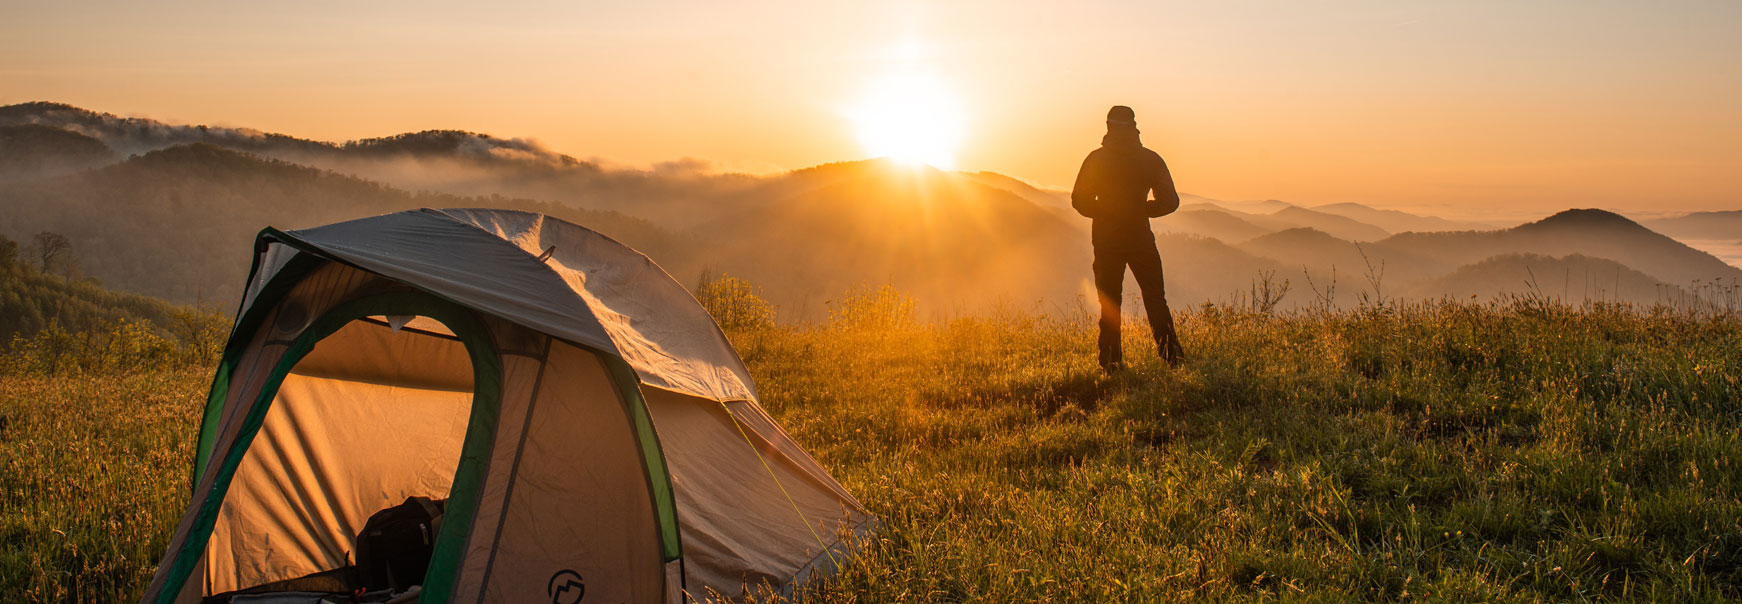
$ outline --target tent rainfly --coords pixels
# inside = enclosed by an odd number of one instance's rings
[[[358,536],[372,516],[416,496],[446,502],[429,547],[426,571],[415,586],[373,597],[426,602],[705,602],[734,600],[757,588],[782,592],[833,572],[849,544],[872,527],[875,518],[764,413],[742,360],[695,298],[645,256],[589,229],[534,213],[472,209],[421,209],[287,232],[267,228],[257,239],[253,267],[237,319],[213,381],[197,443],[192,497],[141,603],[322,601],[320,595],[356,591]]]

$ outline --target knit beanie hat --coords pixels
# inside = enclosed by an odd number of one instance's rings
[[[1134,112],[1129,106],[1118,105],[1112,107],[1108,113],[1106,121],[1109,127],[1123,126],[1124,127],[1135,127],[1136,125]]]

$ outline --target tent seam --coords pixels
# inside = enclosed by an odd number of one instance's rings
[[[538,402],[538,396],[542,387],[542,380],[547,367],[550,352],[554,338],[547,335],[543,354],[540,358],[540,365],[528,403],[520,437],[516,447],[512,472],[505,487],[496,529],[490,552],[490,558],[480,579],[478,596],[481,600],[493,571],[498,552],[504,524],[517,480],[527,438]]]

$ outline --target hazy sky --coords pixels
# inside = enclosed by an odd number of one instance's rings
[[[766,172],[867,156],[850,115],[876,98],[890,75],[921,75],[963,115],[957,168],[996,171],[1055,186],[1068,186],[1084,154],[1098,145],[1105,109],[1116,102],[1135,107],[1146,144],[1166,156],[1183,191],[1229,200],[1276,198],[1306,204],[1352,201],[1453,215],[1509,217],[1581,205],[1647,212],[1742,207],[1742,2],[1381,2],[1347,1],[1071,3],[999,1],[922,3],[722,2],[101,2],[0,0],[0,104],[42,99],[175,122],[244,126],[331,141],[434,128],[456,128],[538,140],[561,152],[633,167],[693,156],[725,169]]]

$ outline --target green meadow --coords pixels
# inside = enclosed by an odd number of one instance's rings
[[[1141,324],[1127,327],[1129,370],[1107,377],[1096,366],[1090,318],[1013,310],[922,321],[898,292],[866,289],[845,297],[826,322],[783,324],[743,283],[727,280],[700,292],[750,366],[766,409],[883,522],[837,578],[806,590],[811,602],[1465,601],[1470,602],[1721,601],[1742,598],[1742,324],[1736,314],[1518,299],[1498,304],[1388,304],[1276,314],[1222,305],[1176,310],[1190,361],[1177,369],[1160,364]],[[0,366],[0,599],[17,602],[130,601],[144,588],[186,501],[195,430],[212,360],[210,338],[179,338],[112,322],[77,333],[51,330],[12,342]]]

